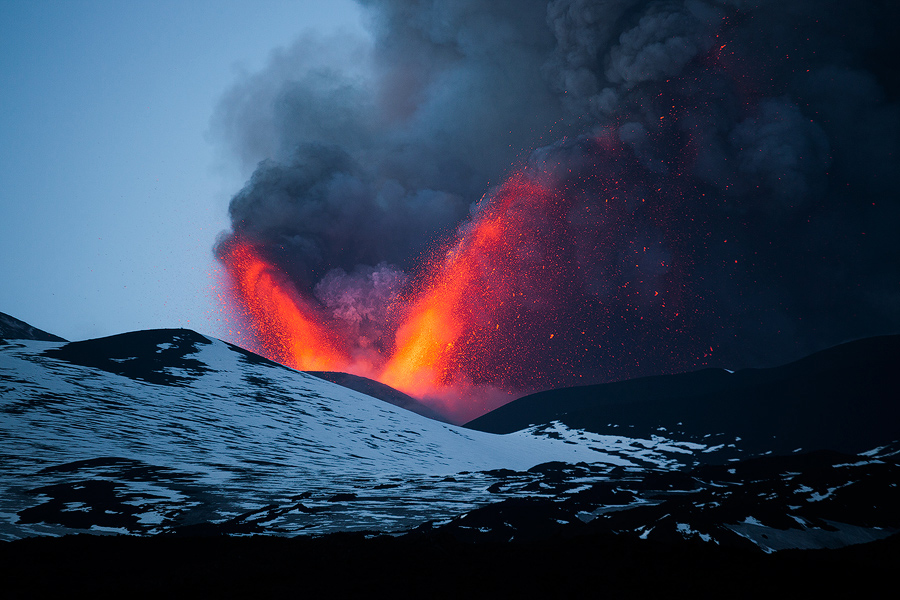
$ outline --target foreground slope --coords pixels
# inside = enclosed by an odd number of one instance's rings
[[[360,529],[394,530],[444,515],[451,516],[496,499],[488,490],[498,469],[521,471],[549,461],[594,464],[590,476],[597,477],[614,467],[638,468],[641,464],[678,465],[676,458],[690,454],[690,447],[651,441],[587,439],[580,444],[525,432],[503,436],[473,431],[435,421],[343,387],[282,366],[231,345],[187,330],[154,330],[70,343],[7,340],[0,343],[0,533],[7,540],[27,534],[82,530],[152,533],[194,526],[218,526],[221,530],[285,532]]]
[[[705,441],[717,440],[726,445],[734,443],[747,455],[771,452],[783,454],[799,450],[828,450],[857,453],[900,439],[900,381],[896,378],[900,362],[900,335],[869,338],[843,344],[781,367],[730,372],[719,368],[689,373],[652,377],[607,384],[552,390],[523,397],[466,424],[470,429],[501,434],[557,421],[571,428],[600,433],[624,433],[640,437],[659,432],[684,440]]]
[[[290,538],[267,536],[194,538],[69,536],[62,538],[33,538],[0,544],[0,561],[6,568],[3,591],[11,598],[72,597],[82,590],[92,597],[288,597],[295,595],[318,598],[373,596],[373,590],[389,590],[391,598],[462,598],[474,596],[504,598],[587,598],[614,595],[619,597],[756,598],[779,596],[794,598],[877,598],[896,585],[896,570],[900,552],[900,537],[835,550],[787,551],[770,554],[698,544],[669,544],[605,535],[550,539],[536,543],[474,544],[443,537],[428,540],[354,534],[338,534],[322,537],[301,536]]]
[[[899,423],[873,421],[869,438],[862,435],[862,417],[854,424],[840,401],[813,405],[797,381],[810,383],[811,374],[859,372],[860,353],[833,354],[824,368],[819,357],[765,374],[761,389],[784,400],[779,406],[760,394],[756,405],[739,402],[742,386],[721,387],[722,374],[678,377],[682,388],[628,381],[644,392],[605,403],[631,419],[618,422],[605,411],[573,410],[573,405],[542,406],[552,420],[503,435],[466,429],[435,421],[359,392],[287,368],[236,347],[186,330],[155,330],[71,343],[0,340],[0,540],[75,532],[149,534],[281,534],[345,532],[353,530],[406,531],[409,540],[534,541],[601,535],[669,543],[680,542],[771,552],[794,548],[837,547],[876,540],[898,531],[900,435],[883,444]],[[869,394],[852,398],[863,418],[890,417],[891,401]],[[842,446],[844,453],[799,450],[799,446],[840,430],[844,419],[851,434],[829,442]],[[799,414],[815,435],[795,423],[780,437],[769,437],[766,421],[797,420]],[[776,442],[791,453],[772,453]]]

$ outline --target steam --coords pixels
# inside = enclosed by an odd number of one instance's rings
[[[502,368],[509,351],[496,351],[497,381],[482,372],[479,380],[520,389],[622,378],[716,365],[732,368],[778,364],[845,339],[900,330],[900,293],[895,275],[900,256],[891,223],[898,223],[897,177],[900,157],[896,30],[900,8],[884,2],[691,0],[680,1],[600,0],[414,2],[363,0],[372,38],[355,40],[306,37],[275,54],[263,72],[243,77],[223,98],[212,124],[221,144],[254,173],[230,205],[232,227],[221,247],[236,239],[251,244],[332,317],[361,353],[391,351],[399,301],[414,290],[425,260],[467,232],[512,173],[526,172],[562,202],[514,216],[522,232],[520,290],[526,297],[518,326],[542,331],[552,321],[560,346],[551,348],[522,330],[504,343],[516,345],[517,368]],[[553,284],[527,273],[550,263],[558,271]],[[539,369],[543,375],[527,382],[522,378]]]
[[[339,268],[329,271],[315,287],[314,294],[331,313],[335,320],[342,324],[346,338],[355,339],[357,347],[364,350],[374,347],[382,352],[391,342],[383,338],[389,331],[386,327],[390,316],[389,309],[397,299],[406,279],[406,275],[395,267],[381,262],[377,267],[360,265],[350,274]]]

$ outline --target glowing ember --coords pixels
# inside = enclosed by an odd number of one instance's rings
[[[394,348],[365,364],[354,364],[349,349],[354,341],[339,340],[328,316],[311,297],[304,297],[249,245],[236,240],[221,256],[232,279],[232,296],[241,309],[262,354],[291,367],[306,370],[342,370],[373,377],[408,394],[437,403],[445,413],[463,417],[481,413],[509,399],[511,391],[528,387],[527,382],[511,381],[507,375],[515,375],[511,360],[518,351],[504,342],[525,308],[525,300],[536,302],[534,293],[556,269],[543,238],[547,232],[535,230],[534,215],[548,216],[548,207],[561,201],[549,189],[521,173],[508,181],[486,202],[473,220],[462,227],[455,242],[431,261],[426,271],[405,299],[397,302],[393,312],[398,315]],[[498,384],[511,388],[504,393]]]
[[[288,74],[277,60],[265,75],[235,89],[234,101],[224,103],[223,121],[243,156],[268,155],[229,205],[232,229],[217,246],[229,274],[237,316],[257,352],[300,369],[333,369],[364,375],[409,393],[456,422],[475,417],[512,397],[544,389],[615,381],[714,366],[747,367],[779,364],[896,320],[883,301],[897,284],[881,269],[887,246],[873,242],[872,227],[892,222],[883,198],[896,162],[886,150],[896,110],[883,86],[887,67],[861,37],[845,36],[818,11],[790,8],[789,28],[773,5],[760,10],[738,2],[559,3],[527,10],[493,8],[438,11],[428,2],[407,11],[370,7],[379,16],[365,77],[319,74],[318,62]],[[835,16],[869,32],[875,13],[847,10]],[[522,167],[505,180],[496,179],[518,150]],[[279,98],[277,110],[249,110],[256,98]],[[469,203],[489,180],[500,181],[470,213]],[[858,133],[887,131],[871,146]],[[256,112],[263,116],[265,143],[258,143]],[[437,39],[428,27],[439,20],[443,28]],[[490,25],[502,24],[502,45]],[[848,85],[859,93],[842,103]],[[831,224],[847,225],[834,236]]]
[[[583,141],[582,160],[597,162],[590,177],[574,177],[552,165],[522,170],[483,200],[472,218],[458,229],[456,237],[428,260],[424,269],[379,312],[376,341],[347,326],[344,309],[328,311],[310,290],[298,290],[250,245],[235,237],[221,254],[233,281],[233,296],[254,336],[261,354],[303,370],[338,370],[368,376],[425,401],[450,418],[462,422],[496,407],[520,393],[579,382],[582,372],[616,375],[604,362],[613,354],[617,365],[640,369],[631,347],[641,346],[640,355],[652,357],[658,346],[644,343],[647,338],[659,342],[659,351],[666,352],[665,336],[676,333],[683,318],[669,250],[651,233],[664,226],[668,215],[647,201],[653,187],[641,181],[635,189],[624,189],[620,173],[607,167],[630,168],[617,142],[606,135]],[[616,322],[617,336],[610,339],[610,322]]]
[[[226,252],[223,258],[232,280],[232,295],[245,313],[246,321],[253,330],[259,352],[273,360],[300,370],[333,370],[346,368],[350,363],[347,353],[343,351],[335,337],[323,324],[322,315],[307,301],[294,291],[290,283],[248,245],[235,242]]]
[[[540,211],[552,200],[552,195],[541,186],[521,174],[508,181],[482,209],[473,222],[464,227],[459,238],[444,255],[432,261],[419,291],[403,312],[403,324],[397,332],[395,349],[379,380],[420,398],[460,396],[455,390],[469,388],[473,383],[487,384],[500,382],[503,378],[484,372],[498,367],[499,353],[515,351],[499,343],[501,324],[506,329],[521,289],[539,278],[547,265],[524,240],[531,232],[523,219]],[[469,397],[468,401],[476,408],[482,399]]]

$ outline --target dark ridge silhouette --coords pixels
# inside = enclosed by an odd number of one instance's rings
[[[321,371],[306,371],[311,375],[387,402],[393,405],[432,419],[449,423],[449,421],[438,413],[414,398],[380,382],[364,377],[341,372]]]
[[[0,312],[0,339],[22,339],[61,342],[66,342],[67,340],[34,327],[27,323],[4,313]]]
[[[650,377],[607,384],[549,390],[520,398],[464,425],[470,429],[504,434],[557,420],[572,428],[616,435],[647,436],[663,431],[692,439],[704,439],[723,431],[740,439],[745,452],[789,453],[799,448],[808,451],[822,449],[858,453],[900,439],[900,386],[896,375],[900,360],[900,335],[868,338],[842,344],[778,368],[741,370],[733,373],[718,368],[681,374]]]
[[[194,331],[185,329],[157,329],[125,333],[101,338],[69,343],[61,347],[46,350],[43,355],[83,366],[98,368],[104,371],[156,384],[173,385],[185,382],[190,378],[166,372],[169,367],[177,366],[187,374],[198,375],[208,370],[203,364],[187,356],[196,352],[198,344],[211,344],[210,340]]]

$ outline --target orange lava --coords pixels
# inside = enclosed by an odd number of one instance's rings
[[[523,284],[538,275],[541,259],[533,255],[533,246],[524,240],[531,232],[519,217],[534,214],[535,209],[553,199],[545,188],[519,174],[505,183],[469,224],[462,227],[458,238],[445,253],[431,262],[418,292],[404,309],[393,353],[379,377],[380,381],[416,397],[443,400],[444,411],[469,412],[459,402],[471,403],[471,410],[484,409],[484,397],[471,397],[472,375],[478,375],[479,366],[497,365],[500,352],[514,355],[516,349],[503,347],[499,332]]]
[[[509,180],[484,202],[473,219],[459,228],[456,239],[433,259],[407,295],[392,308],[397,317],[393,348],[366,361],[353,360],[353,340],[342,340],[314,297],[305,298],[249,244],[234,239],[222,256],[232,282],[232,294],[256,340],[257,351],[271,359],[299,370],[338,370],[368,376],[425,401],[452,418],[463,421],[508,401],[512,390],[504,391],[495,386],[496,374],[482,372],[512,362],[516,348],[506,347],[503,335],[509,328],[518,297],[526,296],[522,287],[541,285],[540,277],[547,265],[534,251],[533,215],[542,211],[555,199],[548,189],[520,173]]]
[[[683,201],[699,191],[648,168],[619,139],[615,128],[561,147],[524,167],[487,195],[450,241],[434,251],[409,280],[392,265],[381,265],[398,277],[378,280],[362,271],[348,275],[344,269],[362,267],[381,272],[369,265],[324,264],[303,272],[305,281],[319,278],[319,285],[297,288],[268,251],[278,251],[236,231],[219,246],[220,258],[230,276],[230,297],[254,351],[296,369],[340,371],[372,378],[418,399],[451,420],[462,424],[522,394],[567,385],[579,385],[646,375],[662,366],[672,373],[702,364],[708,354],[691,332],[705,305],[691,294],[690,257],[700,251],[689,241],[706,226],[702,213]]]
[[[261,353],[271,359],[299,370],[344,370],[350,363],[349,355],[334,334],[325,326],[323,317],[314,306],[299,295],[283,275],[278,272],[249,245],[236,242],[227,250],[223,259],[231,278],[233,295],[247,316],[246,320],[252,329]]]

